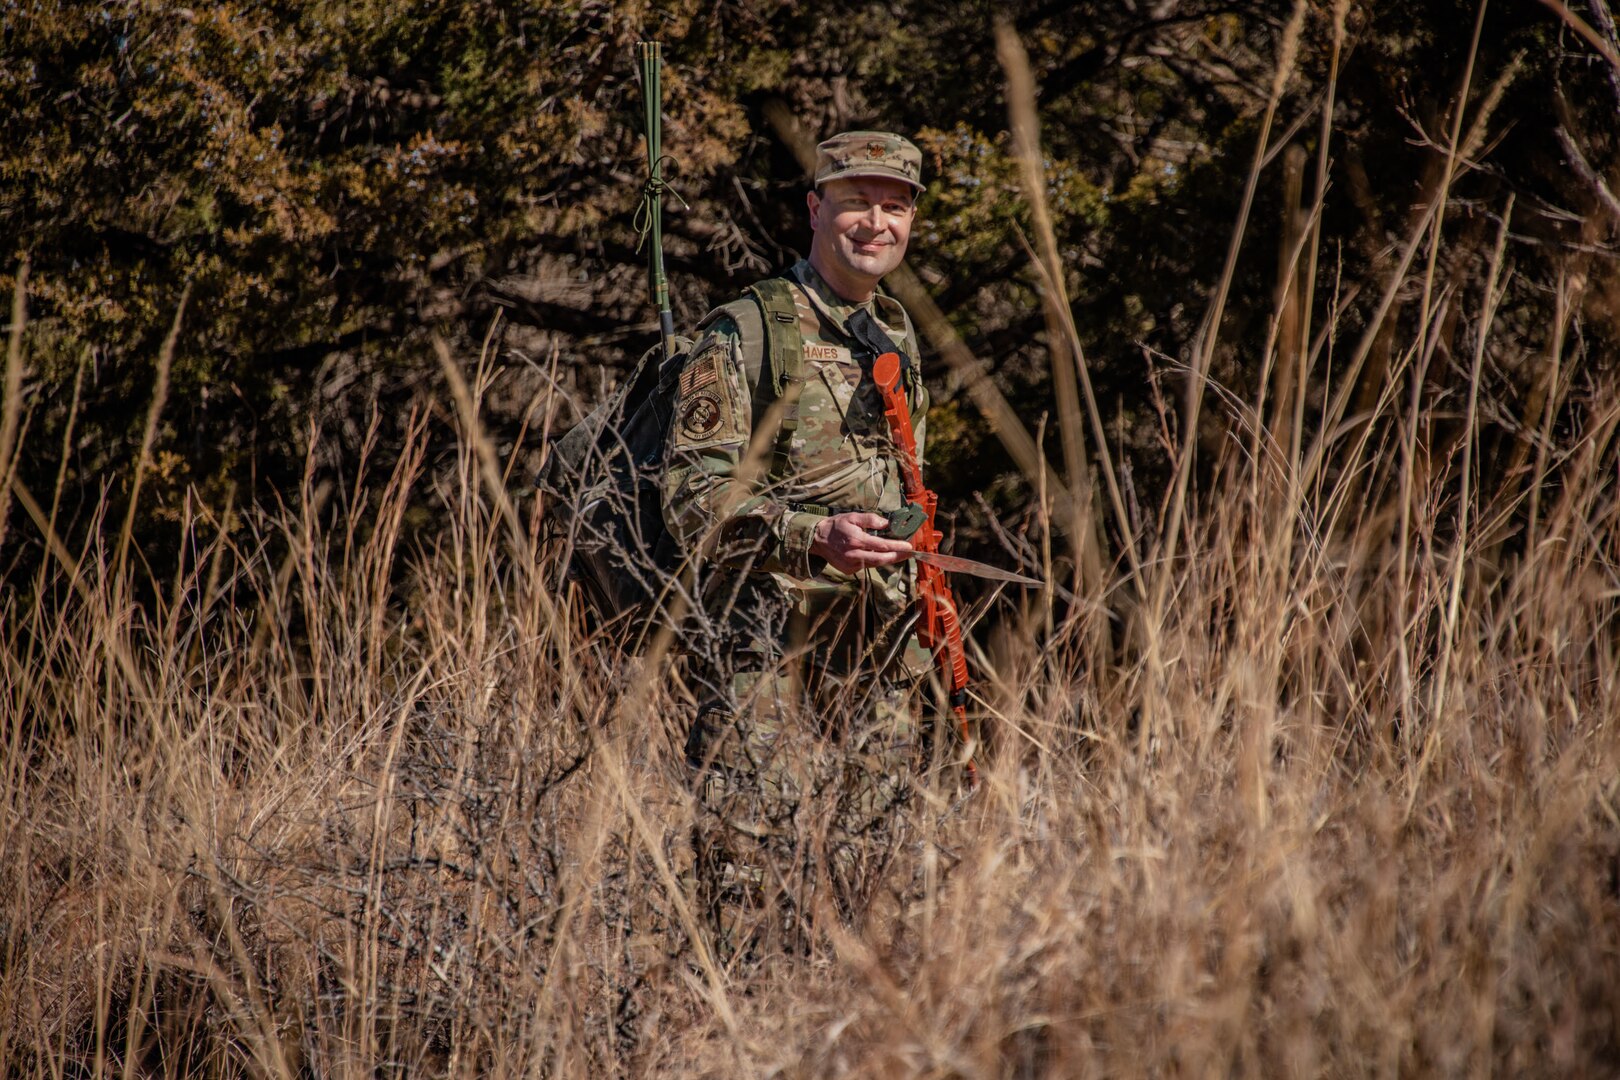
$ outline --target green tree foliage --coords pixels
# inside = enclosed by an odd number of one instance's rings
[[[191,285],[160,448],[174,468],[167,487],[248,478],[256,467],[283,481],[302,455],[303,428],[313,409],[364,418],[367,393],[347,393],[355,383],[414,370],[424,330],[484,320],[466,298],[472,285],[538,249],[589,242],[605,221],[629,216],[631,187],[603,177],[630,168],[636,137],[619,119],[633,93],[622,62],[647,13],[629,4],[298,4],[8,3],[0,72],[0,216],[11,259],[30,258],[34,445],[63,430],[74,372],[89,361],[70,481],[91,488],[126,469],[141,429],[159,349],[185,282]],[[695,163],[721,158],[744,129],[733,86],[722,80],[708,87],[674,82],[673,109],[693,118],[680,150]],[[687,15],[659,6],[670,32],[687,30]],[[24,476],[49,474],[43,455],[31,458]],[[600,311],[571,327],[608,325],[611,315]]]
[[[649,341],[651,325],[632,219],[643,171],[632,44],[644,36],[665,41],[666,148],[685,204],[665,216],[678,319],[685,324],[806,248],[802,171],[770,119],[783,106],[810,137],[868,124],[911,132],[924,147],[932,180],[911,262],[1014,405],[1032,421],[1052,408],[1044,326],[1025,242],[1028,212],[1009,153],[993,22],[1008,17],[1028,47],[1039,91],[1047,180],[1077,323],[1111,432],[1135,473],[1146,520],[1158,501],[1179,383],[1223,262],[1292,5],[1185,0],[1153,4],[830,2],[826,4],[531,2],[164,5],[148,0],[17,0],[4,6],[0,82],[0,227],[11,263],[31,259],[22,482],[48,489],[62,466],[82,526],[103,492],[121,499],[139,440],[161,343],[190,284],[144,521],[163,519],[189,484],[213,502],[234,485],[262,497],[297,477],[313,425],[342,447],[360,442],[377,407],[386,426],[433,372],[429,331],[473,349],[501,311],[500,357],[514,372],[490,408],[507,453],[542,377],[520,362],[556,356],[560,385],[588,396]],[[1476,288],[1507,195],[1516,197],[1511,254],[1517,269],[1488,387],[1503,463],[1540,398],[1533,358],[1546,355],[1559,282],[1581,274],[1572,350],[1614,339],[1618,76],[1568,24],[1539,4],[1491,6],[1465,110],[1471,121],[1495,82],[1511,72],[1446,219],[1480,264],[1443,267],[1455,289]],[[1437,0],[1423,5],[1350,5],[1333,118],[1314,325],[1365,326],[1400,243],[1436,189],[1470,47],[1475,6]],[[1253,399],[1276,306],[1289,143],[1301,148],[1303,204],[1309,204],[1334,41],[1332,8],[1310,6],[1279,112],[1211,374],[1239,398]],[[948,495],[1003,491],[1002,511],[1028,500],[973,408],[940,376],[936,476]],[[1429,378],[1443,381],[1469,327],[1453,318]],[[1585,12],[1598,37],[1615,38],[1600,0]],[[1165,408],[1149,392],[1149,375],[1165,377]],[[1390,320],[1416,317],[1404,292]]]

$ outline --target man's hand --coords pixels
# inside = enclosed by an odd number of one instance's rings
[[[882,515],[868,512],[851,512],[826,517],[815,526],[810,554],[824,559],[841,572],[852,575],[871,567],[891,565],[906,560],[914,553],[910,542],[877,536],[868,530],[885,528],[889,522]]]

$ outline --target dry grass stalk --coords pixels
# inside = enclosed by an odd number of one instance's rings
[[[127,552],[138,508],[141,489],[150,461],[150,456],[162,410],[166,402],[172,365],[191,286],[188,281],[181,294],[171,328],[161,347],[157,361],[152,398],[149,406],[140,449],[130,484],[127,507],[114,558],[114,577],[120,581],[124,579]]]
[[[18,269],[14,292],[3,385],[3,395],[0,399],[0,542],[4,541],[9,519],[11,487],[14,476],[18,432],[20,427],[23,362],[23,337],[27,319],[27,284],[30,263],[24,259]]]
[[[1094,517],[1090,473],[1083,445],[1076,385],[1082,390],[1097,454],[1116,523],[1124,539],[1131,580],[1139,598],[1146,596],[1135,532],[1125,507],[1068,297],[1068,290],[1046,197],[1046,183],[1035,98],[1035,82],[1026,53],[1011,24],[1001,20],[996,26],[998,56],[1007,75],[1007,99],[1015,152],[1018,159],[1026,199],[1030,205],[1039,251],[1038,259],[1051,360],[1052,377],[1059,404],[1058,416],[1069,485],[1076,494],[1074,512]],[[1077,521],[1068,530],[1073,534],[1078,563],[1087,579],[1084,595],[1095,601],[1103,595],[1101,544],[1096,526]]]

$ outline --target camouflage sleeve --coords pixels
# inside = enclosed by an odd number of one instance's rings
[[[768,495],[763,475],[768,459],[749,476],[743,471],[752,429],[751,395],[745,381],[738,328],[729,318],[721,317],[694,346],[680,379],[670,431],[662,489],[665,524],[686,549],[698,551],[711,561],[741,570],[774,571],[802,579],[815,576],[809,552],[818,515],[798,512]]]

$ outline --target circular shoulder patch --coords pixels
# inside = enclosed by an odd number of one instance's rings
[[[679,422],[682,433],[694,439],[704,439],[714,434],[721,424],[723,410],[717,393],[713,390],[702,390],[683,401]]]

